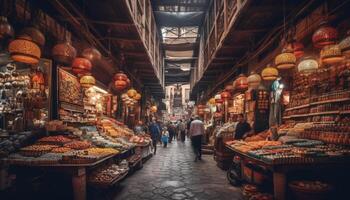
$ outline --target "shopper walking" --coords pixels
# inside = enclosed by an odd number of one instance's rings
[[[202,135],[204,134],[204,124],[200,119],[199,117],[196,117],[196,119],[192,121],[190,125],[189,134],[191,138],[191,140],[195,155],[195,162],[197,162],[197,160],[201,160],[202,153],[201,148]]]
[[[165,126],[162,134],[162,140],[161,138],[163,145],[163,147],[166,148],[167,146],[169,137],[169,133],[166,127]]]
[[[155,118],[153,118],[151,123],[149,127],[149,129],[151,137],[154,150],[154,155],[156,154],[157,146],[158,141],[160,137],[160,129],[158,124],[157,123]]]
[[[176,133],[176,129],[175,125],[171,122],[170,122],[168,127],[169,135],[169,143],[171,143],[174,138]]]
[[[182,142],[185,142],[186,132],[186,127],[185,123],[181,120],[179,122],[179,127],[180,137]]]

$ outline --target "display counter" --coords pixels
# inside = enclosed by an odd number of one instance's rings
[[[324,146],[324,150],[323,152],[321,146],[315,145],[310,145],[309,152],[306,147],[295,147],[279,144],[276,142],[271,142],[272,146],[267,143],[270,141],[260,141],[263,142],[268,142],[260,147],[253,148],[256,150],[250,150],[238,147],[231,143],[226,143],[226,148],[230,150],[234,155],[240,157],[242,173],[243,175],[243,169],[248,165],[258,165],[272,173],[274,199],[279,200],[283,200],[287,199],[287,185],[290,177],[289,176],[291,172],[313,170],[315,169],[325,171],[331,174],[332,172],[340,170],[345,170],[349,167],[350,163],[349,149],[341,147],[339,148],[331,146],[327,149],[327,145]],[[320,148],[318,155],[311,153],[316,148]],[[337,151],[333,151],[332,147],[338,150]],[[284,147],[286,151],[281,151]],[[274,150],[273,154],[270,150]],[[321,152],[325,153],[323,156]]]

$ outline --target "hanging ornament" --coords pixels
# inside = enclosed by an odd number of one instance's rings
[[[72,46],[70,42],[66,41],[67,42],[62,42],[57,44],[53,47],[52,52],[53,59],[57,62],[61,63],[65,65],[70,65],[76,56],[77,53],[75,48]]]
[[[248,87],[254,89],[258,87],[261,82],[261,78],[259,74],[258,74],[253,71],[252,71],[250,75],[249,75],[247,79],[248,85]]]
[[[40,47],[44,47],[45,43],[45,37],[43,33],[39,30],[37,28],[31,27],[26,27],[28,28],[24,28],[20,33],[20,35],[25,35],[29,36],[32,40],[34,42],[40,46]]]
[[[286,47],[288,48],[283,49],[282,53],[276,56],[275,61],[275,65],[277,69],[288,69],[292,68],[296,66],[296,57],[293,52],[293,51],[290,47]]]
[[[340,48],[343,55],[349,57],[350,57],[350,29],[347,33],[347,35],[339,44],[339,48]]]
[[[339,47],[339,45],[328,45],[323,48],[320,53],[321,62],[325,64],[335,64],[339,63],[344,60],[344,56],[342,55],[341,50]]]
[[[32,41],[32,39],[28,36],[27,36],[22,35],[17,38],[9,43],[8,49],[10,53],[12,60],[23,63],[28,64],[36,64],[38,63],[41,56],[41,52],[40,48],[36,43]]]
[[[82,56],[92,62],[102,59],[100,58],[102,57],[100,52],[95,48],[86,48],[88,49],[84,49],[82,53]]]
[[[295,56],[297,59],[301,58],[304,54],[304,45],[300,42],[293,41],[291,45],[292,45],[293,52]]]
[[[94,77],[90,75],[83,75],[80,79],[80,83],[81,87],[85,88],[89,88],[95,85],[96,85],[96,81]]]
[[[272,81],[277,79],[279,74],[277,69],[269,65],[265,68],[264,68],[261,74],[261,76],[263,80]]]
[[[237,89],[243,91],[247,89],[248,89],[248,82],[247,78],[244,74],[240,74],[236,80],[235,83],[235,89]]]
[[[75,73],[78,77],[88,74],[92,73],[91,72],[92,66],[91,62],[88,59],[84,58],[78,57],[74,59],[72,65],[72,69],[73,73]]]
[[[329,45],[335,44],[337,40],[338,36],[338,31],[333,27],[328,24],[327,21],[322,21],[324,22],[321,22],[319,27],[314,33],[312,37],[312,41],[314,46],[319,49],[321,49],[326,46]]]
[[[0,40],[6,39],[8,38],[12,38],[14,35],[14,31],[12,27],[8,22],[7,18],[3,16],[0,16]]]
[[[128,96],[131,98],[133,98],[137,93],[138,92],[134,89],[129,89],[127,92]]]
[[[310,73],[314,72],[318,69],[319,65],[317,61],[317,60],[310,56],[306,57],[303,57],[300,61],[298,65],[298,71],[301,73]]]

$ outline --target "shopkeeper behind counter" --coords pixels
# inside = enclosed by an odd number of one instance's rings
[[[237,120],[238,122],[236,126],[235,133],[235,137],[234,135],[235,140],[239,140],[244,138],[249,135],[250,135],[250,131],[252,130],[250,125],[244,118],[243,114],[239,114]]]

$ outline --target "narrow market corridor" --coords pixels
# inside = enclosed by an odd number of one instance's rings
[[[184,144],[176,141],[164,148],[158,145],[158,153],[145,163],[142,170],[138,171],[133,175],[124,180],[119,187],[115,200],[130,200],[151,199],[156,200],[169,199],[180,200],[184,199],[203,200],[209,199],[212,200],[218,199],[223,200],[238,200],[242,199],[240,189],[234,187],[229,184],[226,178],[226,172],[217,167],[212,155],[203,155],[203,160],[195,163],[190,142],[188,139]]]

